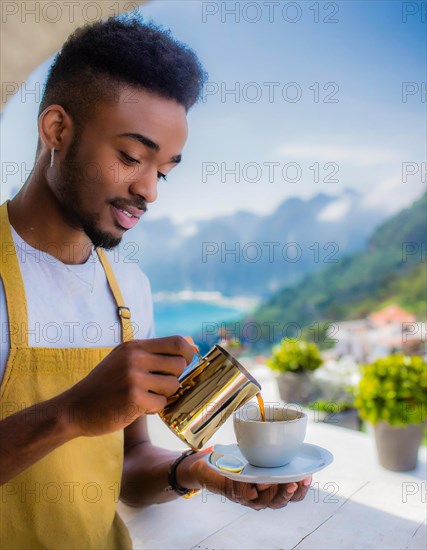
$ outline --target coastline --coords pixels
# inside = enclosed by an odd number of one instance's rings
[[[232,296],[234,297],[225,296],[217,291],[201,291],[184,290],[176,292],[164,291],[153,293],[153,299],[154,303],[194,302],[205,303],[215,305],[222,307],[228,307],[249,311],[254,308],[260,303],[260,299],[252,296]]]

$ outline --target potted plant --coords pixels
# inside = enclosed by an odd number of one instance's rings
[[[308,404],[308,408],[312,410],[311,416],[317,421],[325,422],[330,424],[355,430],[360,430],[361,426],[361,420],[359,416],[359,412],[354,405],[354,390],[360,380],[360,367],[353,359],[347,356],[335,361],[331,359],[323,363],[313,374],[313,401]]]
[[[417,462],[418,449],[422,439],[426,419],[427,399],[427,366],[422,357],[409,357],[398,353],[385,358],[378,359],[374,362],[363,367],[362,376],[356,394],[355,405],[359,409],[361,417],[373,425],[379,461],[382,466],[393,471],[405,471],[415,469]]]
[[[278,380],[278,385],[281,398],[286,402],[300,403],[304,404],[309,402],[312,392],[312,383],[309,374],[316,369],[322,364],[322,359],[319,351],[317,347],[314,343],[299,340],[283,339],[279,344],[273,347],[272,353],[271,357],[267,360],[267,365],[274,370],[279,371]]]
[[[354,402],[346,399],[329,400],[323,399],[318,399],[308,404],[308,408],[313,411],[313,418],[315,422],[322,422],[337,426],[359,431],[361,427],[361,421],[357,410],[354,406]]]

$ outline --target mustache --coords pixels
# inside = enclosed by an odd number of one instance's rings
[[[126,209],[126,207],[133,207],[138,209],[144,212],[144,213],[147,212],[148,208],[146,201],[142,198],[140,199],[136,199],[132,201],[121,199],[117,199],[113,201],[111,201],[111,204],[115,207],[119,209]]]

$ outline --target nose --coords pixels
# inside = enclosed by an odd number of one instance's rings
[[[132,181],[129,186],[129,190],[131,194],[140,196],[144,198],[147,203],[152,203],[157,199],[158,193],[157,189],[158,183],[157,171],[154,169],[149,171],[145,171],[139,174],[137,178]]]

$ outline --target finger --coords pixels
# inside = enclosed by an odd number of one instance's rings
[[[155,394],[146,394],[149,396],[147,400],[146,411],[147,414],[153,413],[157,413],[164,409],[167,403],[167,401],[165,397],[161,395]]]
[[[278,487],[277,483],[276,485],[271,485],[267,488],[262,491],[258,491],[258,498],[256,502],[260,507],[260,509],[266,508],[271,506],[273,502],[276,498],[278,493]],[[283,493],[279,490],[280,495]]]
[[[288,495],[293,495],[298,488],[298,484],[296,482],[292,482],[284,485],[284,489]]]
[[[273,486],[270,484],[256,484],[256,488],[258,492],[260,492],[264,491],[268,489]]]
[[[144,373],[141,383],[143,389],[150,392],[168,397],[176,393],[180,386],[178,379],[174,376],[159,374],[148,373]]]
[[[279,509],[284,507],[290,502],[292,495],[288,493],[285,491],[278,491],[274,498],[272,500],[270,504],[270,508],[275,509]]]
[[[187,366],[192,362],[194,355],[194,350],[190,343],[180,336],[169,336],[167,337],[150,339],[146,340],[134,340],[136,346],[150,353],[156,354],[182,356],[186,361]]]
[[[264,491],[258,491],[258,485],[248,483],[236,482],[231,486],[232,494],[228,497],[232,500],[250,508],[258,511],[269,507],[277,489],[277,485],[265,485]]]
[[[299,482],[298,483],[298,487],[294,494],[293,495],[291,500],[294,501],[300,501],[304,499],[310,487],[311,482],[311,478],[306,478],[306,479]]]
[[[287,484],[278,484],[271,486],[267,489],[259,493],[259,498],[257,502],[264,507],[268,507],[274,509],[278,509],[286,506],[291,499],[298,487],[296,483],[289,483]]]
[[[165,375],[171,375],[177,378],[180,376],[185,368],[186,363],[183,357],[168,355],[157,355],[149,353],[150,354],[144,353],[143,359],[141,355],[141,363],[137,359],[135,362],[136,370],[142,373],[147,373]]]
[[[310,486],[312,482],[312,477],[310,476],[301,481],[302,485],[305,487],[310,487]]]
[[[200,351],[198,346],[195,343],[192,337],[190,336],[185,336],[184,338],[192,347],[195,353],[199,354],[200,356]]]
[[[139,402],[140,413],[139,416],[144,412],[148,414],[152,413],[156,413],[162,410],[166,406],[167,402],[166,397],[155,393],[143,392],[141,395]]]
[[[153,354],[145,357],[143,370],[153,374],[164,375],[171,375],[177,378],[181,375],[186,366],[186,362],[184,358],[179,356],[155,355]]]
[[[247,483],[241,482],[233,482],[232,491],[233,497],[243,504],[243,501],[249,502],[258,499],[258,493],[254,484]]]
[[[291,499],[295,492],[298,488],[298,484],[296,482],[292,482],[290,483],[282,484],[278,484],[274,487],[276,487],[275,496],[282,496],[285,498]]]

